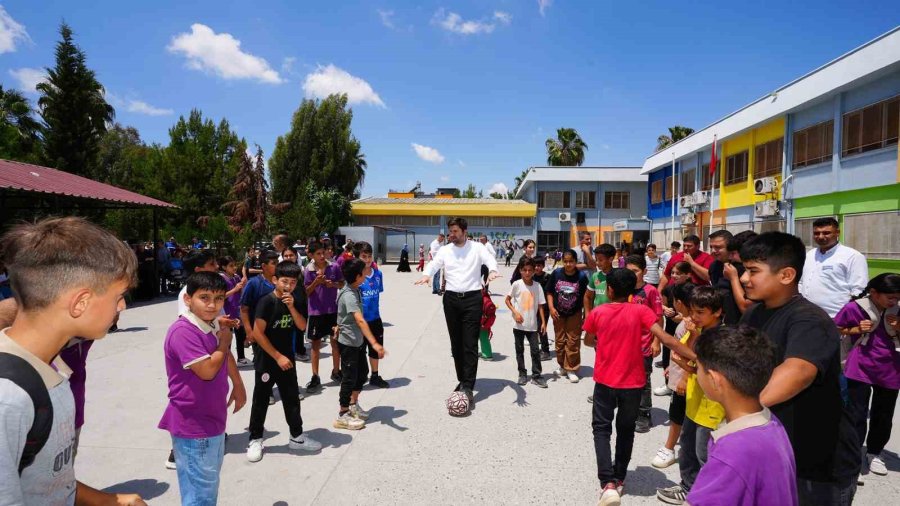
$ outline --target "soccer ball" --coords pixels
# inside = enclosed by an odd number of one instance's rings
[[[467,395],[461,391],[454,391],[447,400],[447,405],[448,411],[451,416],[465,416],[469,411],[469,401]]]

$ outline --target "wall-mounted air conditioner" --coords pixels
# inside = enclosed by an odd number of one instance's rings
[[[694,225],[696,222],[696,215],[693,213],[685,213],[681,215],[680,214],[681,222],[684,225]]]
[[[685,195],[687,196],[682,196],[679,201],[681,209],[682,208],[689,208],[694,205],[693,195]]]
[[[708,203],[708,194],[704,191],[698,191],[693,193],[692,197],[695,206],[703,205]]]
[[[776,178],[772,177],[765,177],[754,180],[754,191],[756,195],[765,195],[775,193],[777,189],[777,182]]]
[[[755,203],[754,208],[755,206],[754,213],[755,217],[766,217],[775,216],[779,214],[779,201],[775,200],[763,200]]]
[[[567,212],[562,212],[564,213],[559,213],[559,221],[562,222],[571,222],[571,213]]]

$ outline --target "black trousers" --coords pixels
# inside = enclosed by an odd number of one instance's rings
[[[519,375],[526,375],[527,373],[524,356],[524,342],[526,338],[529,342],[530,353],[532,362],[532,373],[533,377],[540,377],[542,373],[542,368],[540,358],[540,353],[538,332],[534,331],[526,331],[517,329],[513,329],[516,357]]]
[[[234,330],[235,336],[236,353],[238,359],[245,359],[245,350],[244,346],[246,338],[246,333],[242,325],[240,325]]]
[[[892,427],[892,421],[898,396],[898,391],[862,382],[847,378],[848,394],[849,399],[848,408],[848,413],[858,436],[860,444],[865,441],[868,454],[877,455],[883,450],[890,438]]]
[[[543,332],[539,333],[540,341],[541,351],[545,353],[550,353],[548,334],[547,332]],[[545,328],[549,328],[548,320],[549,318],[549,307],[546,303],[542,305],[544,312],[544,318],[543,322],[545,326]]]
[[[640,416],[645,417],[649,420],[652,406],[652,399],[651,380],[653,356],[648,357],[643,357],[643,362],[646,379],[646,383],[642,390],[642,394],[640,404],[640,408],[639,412]]]
[[[638,416],[641,393],[642,388],[618,389],[595,383],[594,387],[592,421],[593,436],[599,480],[602,486],[617,480],[624,481],[626,476],[633,448],[635,424]],[[615,461],[612,460],[610,442],[614,421],[616,433]]]
[[[284,372],[277,366],[268,370],[258,367],[255,373],[255,383],[253,393],[249,429],[251,440],[263,438],[264,426],[269,406],[269,399],[272,394],[273,386],[277,384],[281,397],[281,402],[283,407],[285,418],[289,426],[291,437],[297,437],[303,433],[296,370],[295,366]]]
[[[348,408],[350,404],[352,391],[361,391],[368,377],[369,370],[366,349],[365,345],[357,347],[348,346],[338,342],[337,345],[340,351],[341,369],[342,378],[340,387],[339,400],[341,408]]]
[[[482,298],[480,290],[461,293],[446,291],[443,297],[443,305],[446,322],[450,337],[451,346],[459,387],[464,390],[473,391],[476,379],[478,362],[478,343],[482,310]]]

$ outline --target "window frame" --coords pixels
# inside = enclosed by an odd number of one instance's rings
[[[596,191],[589,191],[575,191],[575,209],[596,209]],[[587,196],[587,206],[583,201],[585,196]]]
[[[669,201],[674,199],[675,195],[673,195],[673,180],[674,176],[670,175],[665,178],[664,189],[664,200]]]
[[[771,177],[781,176],[783,166],[784,138],[783,136],[755,146],[755,154],[753,176],[754,178]]]
[[[688,195],[692,194],[697,191],[696,176],[696,168],[690,168],[692,169],[685,170],[680,173],[680,182],[679,187],[681,191],[681,195]],[[685,175],[690,175],[690,178],[686,178]],[[686,188],[686,182],[690,186]]]
[[[609,210],[631,210],[630,199],[630,191],[613,190],[613,191],[604,191],[604,209]],[[619,199],[619,205],[618,207],[610,205],[616,203],[615,199]]]
[[[834,120],[830,119],[806,127],[794,132],[792,138],[792,161],[791,165],[792,169],[798,169],[827,162],[832,160],[834,155],[833,149],[834,137]],[[812,133],[819,135],[823,150],[821,156],[810,156],[809,149],[810,144],[809,140]],[[802,158],[798,156],[798,149],[802,144],[805,152]],[[803,143],[800,142],[802,136]]]
[[[717,161],[717,169],[711,179],[708,172],[710,172],[709,163],[702,164],[701,169],[701,191],[708,191],[719,187],[720,175],[719,164]]]
[[[842,114],[841,147],[841,157],[844,158],[889,147],[897,144],[900,137],[900,94]],[[878,115],[877,127],[880,138],[864,144],[866,133],[866,116],[867,110],[870,115]],[[851,122],[858,117],[857,137],[855,141],[859,143],[849,147]],[[892,126],[889,120],[892,112],[898,116],[897,125]],[[892,133],[891,128],[897,129]],[[893,138],[888,136],[894,134]]]
[[[726,174],[725,179],[725,185],[728,186],[738,184],[745,182],[749,179],[749,149],[728,156],[725,159],[725,170]],[[741,168],[737,166],[737,161],[740,157],[744,160]],[[742,174],[736,172],[740,170]]]
[[[571,199],[571,192],[567,190],[544,190],[538,192],[538,209],[570,209]],[[546,205],[547,194],[562,194],[562,206],[560,207]]]
[[[663,191],[664,179],[659,179],[651,182],[651,204],[658,204],[663,202],[664,189]]]

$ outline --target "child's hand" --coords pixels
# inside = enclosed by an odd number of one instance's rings
[[[221,329],[222,328],[237,328],[240,323],[240,320],[232,319],[225,315],[217,317],[217,321]]]
[[[887,324],[891,326],[895,331],[900,331],[900,317],[893,315],[889,316],[887,316],[886,319]]]
[[[546,324],[544,323],[542,323],[540,327],[540,332],[541,334],[545,334],[546,332]]]
[[[292,360],[287,357],[283,355],[279,355],[277,359],[277,363],[280,368],[285,371],[291,369],[294,365]]]
[[[685,324],[685,329],[690,332],[693,333],[697,330],[696,324],[694,323],[690,317],[686,317],[682,319]]]
[[[551,318],[555,321],[559,320],[560,316],[557,310],[554,308],[555,309],[551,309],[550,314],[551,312]]]
[[[323,272],[319,271],[314,281],[315,285],[319,285],[325,282],[326,280],[325,276]]]
[[[386,355],[386,351],[384,347],[380,345],[378,345],[375,349],[379,359],[383,359]]]
[[[664,306],[664,315],[668,318],[674,318],[677,314],[677,313],[673,308]]]
[[[145,501],[137,494],[116,494],[115,496],[116,504],[119,506],[146,506]]]
[[[723,269],[723,274],[724,278],[730,281],[737,276],[737,270],[732,263],[725,263]]]
[[[294,302],[294,299],[291,293],[284,293],[286,294],[282,295],[281,299],[283,303],[289,306],[293,306]]]
[[[661,352],[661,347],[659,343],[655,341],[651,344],[651,348],[652,356],[655,357],[659,356]]]
[[[513,315],[515,322],[520,324],[524,322],[524,318],[522,314],[516,311],[514,311]]]
[[[868,333],[872,331],[872,321],[870,320],[864,320],[859,323],[860,332],[864,333]]]
[[[231,406],[232,403],[234,403],[234,408],[233,413],[237,413],[247,402],[246,390],[243,384],[233,386],[227,406]]]

